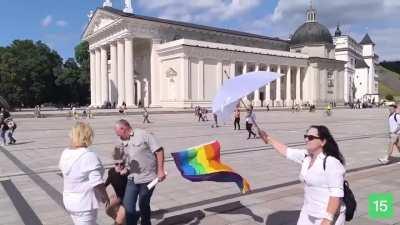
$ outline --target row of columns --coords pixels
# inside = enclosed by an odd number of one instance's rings
[[[287,106],[292,103],[291,82],[292,78],[291,77],[292,66],[287,66],[286,75],[286,97],[285,101]],[[296,81],[295,102],[300,104],[302,100],[305,101],[305,96],[301,97],[301,67],[297,66],[296,69],[296,78],[295,76]],[[276,79],[275,102],[277,106],[281,106],[282,101],[281,94],[281,79]],[[268,105],[271,101],[271,97],[270,95],[271,89],[270,84],[265,85],[265,96],[264,100]],[[253,101],[254,106],[261,106],[260,93],[258,89],[254,93],[254,103]],[[243,63],[243,67],[242,74],[249,72],[248,67],[249,69],[248,63]],[[281,75],[281,65],[277,65],[277,73]],[[255,67],[255,71],[260,71],[260,65],[256,63]],[[271,71],[271,65],[267,65],[266,71]],[[243,100],[249,102],[246,96]],[[303,91],[305,90],[303,87]]]
[[[90,55],[91,101],[91,106],[102,106],[108,102],[112,103],[115,102],[119,105],[123,105],[124,101],[129,108],[135,106],[134,99],[134,63],[133,38],[124,38],[108,44],[110,46],[104,45],[90,50]],[[108,71],[108,47],[110,50],[110,58],[111,62],[110,73]]]

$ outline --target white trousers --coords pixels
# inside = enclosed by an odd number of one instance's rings
[[[301,210],[300,215],[298,220],[297,225],[320,225],[323,219],[324,218],[317,218],[309,215],[303,210]],[[337,218],[334,224],[335,225],[344,225],[345,221],[345,213],[343,212],[341,212]]]
[[[75,225],[97,225],[96,221],[97,219],[97,208],[96,210],[80,212],[69,212],[74,224]]]

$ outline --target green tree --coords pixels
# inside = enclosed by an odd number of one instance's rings
[[[385,97],[385,99],[389,101],[393,101],[394,99],[393,95],[389,94],[388,93]]]
[[[0,49],[0,79],[1,81],[0,94],[6,98],[12,106],[16,106],[22,103],[26,106],[32,106],[47,102],[56,102],[55,87],[55,79],[61,70],[62,62],[62,58],[53,50],[43,43],[39,41],[35,43],[30,40],[14,40],[9,47]]]
[[[88,94],[87,85],[82,78],[82,73],[81,69],[78,65],[73,58],[68,58],[65,62],[62,69],[62,73],[58,76],[55,82],[58,88],[57,91],[59,95],[59,104],[63,104],[65,105],[71,103],[77,103],[83,105],[88,103]]]
[[[80,85],[80,100],[81,104],[86,104],[90,102],[90,62],[89,45],[87,41],[85,41],[78,44],[75,48],[75,58],[80,70],[79,87]]]

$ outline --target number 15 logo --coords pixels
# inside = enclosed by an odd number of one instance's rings
[[[394,214],[393,203],[393,195],[390,193],[374,193],[368,196],[368,216],[372,219],[389,219],[393,218]]]

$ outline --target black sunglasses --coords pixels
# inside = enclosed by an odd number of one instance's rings
[[[312,135],[304,135],[304,139],[306,139],[310,141],[311,141],[315,139],[320,139],[322,138]]]
[[[118,162],[113,164],[116,166],[121,166],[126,164],[123,162]]]

